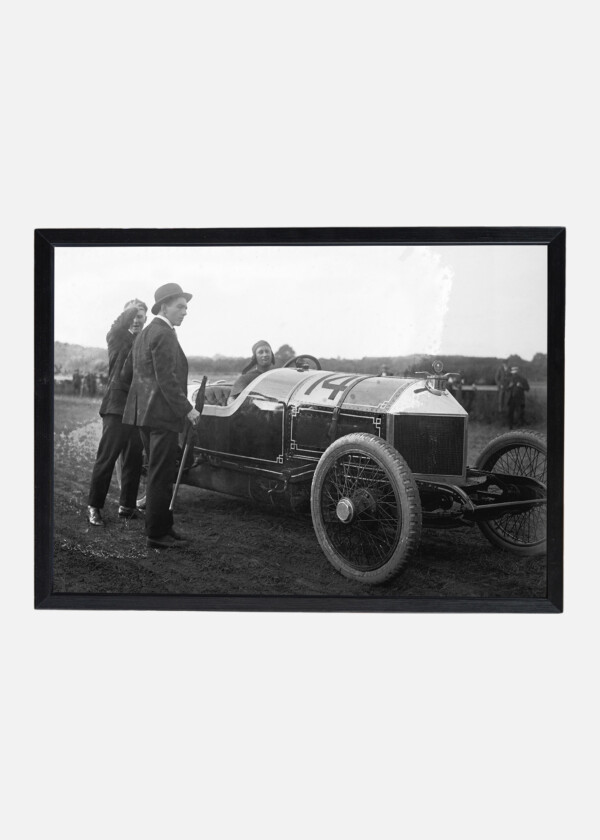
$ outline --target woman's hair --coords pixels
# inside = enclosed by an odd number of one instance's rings
[[[270,344],[264,340],[258,340],[252,347],[252,358],[248,364],[242,369],[242,374],[248,373],[251,369],[257,365],[256,351],[260,346],[264,345],[268,346],[271,351],[271,364],[275,366],[275,357]]]

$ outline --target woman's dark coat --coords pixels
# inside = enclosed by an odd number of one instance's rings
[[[99,410],[100,415],[113,414],[122,415],[127,397],[127,386],[121,380],[124,366],[133,344],[135,337],[129,330],[137,313],[137,308],[128,308],[119,315],[112,325],[106,337],[108,349],[109,363],[108,381],[106,391]]]

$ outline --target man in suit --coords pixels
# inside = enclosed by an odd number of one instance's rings
[[[495,381],[498,391],[498,412],[500,413],[504,412],[507,393],[507,388],[510,377],[509,369],[507,363],[503,362],[498,367],[495,374]]]
[[[122,417],[127,395],[127,385],[122,382],[121,377],[124,366],[136,337],[141,331],[146,321],[147,307],[144,302],[135,299],[126,303],[123,311],[114,322],[107,335],[109,363],[109,375],[107,388],[99,410],[103,420],[103,430],[91,479],[88,501],[88,521],[95,526],[104,524],[101,512],[109,489],[115,464],[120,454],[123,454],[120,500],[118,515],[123,518],[135,517],[136,499],[141,474],[143,451],[141,439],[137,428],[123,424]]]
[[[148,467],[146,487],[146,514],[145,521],[148,548],[170,548],[184,538],[173,529],[173,514],[169,508],[175,474],[179,432],[183,430],[186,419],[195,426],[200,414],[187,399],[188,364],[177,338],[175,327],[180,326],[187,313],[187,305],[192,295],[184,292],[177,283],[169,283],[157,289],[151,311],[155,316],[136,342],[132,352],[132,379],[123,416],[123,422],[138,426],[148,458]]]
[[[507,385],[508,399],[507,403],[508,407],[508,418],[509,428],[513,429],[514,424],[521,425],[525,423],[524,417],[525,401],[525,392],[531,390],[527,378],[521,374],[518,366],[511,367],[511,374]]]

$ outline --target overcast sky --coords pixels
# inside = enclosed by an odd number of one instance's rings
[[[249,356],[252,344],[261,337],[271,342],[274,349],[287,342],[298,352],[325,357],[391,356],[424,353],[506,357],[513,352],[528,360],[537,352],[547,352],[547,251],[545,246],[427,246],[243,247],[101,248],[57,248],[55,260],[55,340],[92,347],[105,347],[105,334],[127,300],[138,296],[151,307],[157,286],[174,281],[193,296],[178,336],[186,355]]]

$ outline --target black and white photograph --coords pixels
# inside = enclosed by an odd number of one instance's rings
[[[597,29],[592,4],[484,3],[203,2],[74,4],[8,4],[4,17],[2,171],[2,645],[0,833],[11,840],[443,840],[590,840],[600,835],[594,758],[599,749],[597,499],[596,487],[598,211]]]
[[[293,606],[296,597],[350,608],[351,603],[392,610],[399,599],[412,599],[415,610],[426,599],[451,606],[461,599],[492,600],[496,609],[529,601],[532,610],[548,601],[548,289],[553,287],[560,301],[561,279],[549,286],[548,241],[560,241],[563,231],[487,232],[501,244],[461,244],[472,232],[436,233],[440,244],[419,244],[419,231],[379,235],[396,244],[347,244],[353,235],[339,231],[330,244],[309,244],[324,234],[293,233],[254,232],[255,243],[216,244],[208,231],[190,232],[198,245],[100,245],[97,232],[81,232],[95,247],[57,245],[53,252],[54,449],[52,595],[261,597],[253,606]],[[554,381],[549,410],[559,405],[563,381]],[[555,469],[555,499],[562,492]]]

